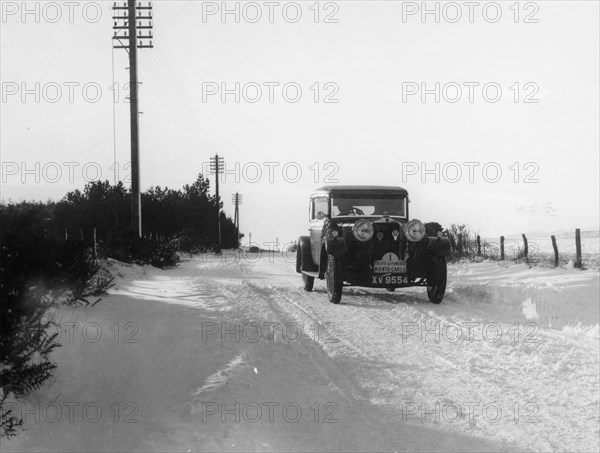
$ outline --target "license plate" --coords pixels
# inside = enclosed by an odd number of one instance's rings
[[[406,265],[406,261],[388,261],[376,260],[374,264],[374,273],[406,273],[407,270]]]
[[[372,285],[404,285],[409,284],[407,275],[372,275]]]

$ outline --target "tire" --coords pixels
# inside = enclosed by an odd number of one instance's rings
[[[326,278],[328,298],[331,303],[335,304],[339,304],[341,300],[343,285],[342,264],[340,259],[335,257],[332,255],[328,255]]]
[[[313,290],[314,282],[315,278],[307,275],[306,274],[302,274],[303,283],[303,287],[305,291],[310,292]]]
[[[430,302],[437,304],[441,303],[444,297],[447,283],[447,266],[445,257],[435,257],[433,261],[429,272],[427,286],[427,294]]]

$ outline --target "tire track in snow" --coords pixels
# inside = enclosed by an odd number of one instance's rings
[[[593,413],[594,404],[585,405],[586,392],[578,394],[577,387],[568,390],[561,367],[572,370],[585,388],[597,388],[598,377],[590,367],[597,363],[591,343],[589,348],[577,336],[570,336],[555,330],[538,330],[540,345],[524,344],[522,335],[516,344],[505,338],[498,342],[463,339],[456,344],[446,341],[423,340],[417,336],[416,341],[401,343],[402,322],[417,323],[420,332],[422,323],[439,328],[449,323],[477,322],[483,324],[493,322],[478,305],[472,311],[471,304],[451,297],[440,306],[430,305],[425,297],[411,291],[403,292],[400,303],[387,305],[397,297],[376,291],[351,290],[347,292],[341,306],[329,304],[324,293],[317,288],[312,294],[303,292],[297,275],[289,267],[290,278],[275,280],[274,284],[266,284],[268,295],[279,312],[288,312],[294,318],[323,324],[334,320],[339,327],[337,336],[345,351],[330,345],[321,345],[333,356],[340,351],[364,358],[364,370],[359,369],[355,382],[372,395],[372,400],[396,408],[405,401],[425,402],[428,408],[438,402],[478,402],[482,405],[499,402],[505,411],[501,427],[481,418],[473,425],[463,418],[453,425],[446,423],[443,428],[488,438],[518,442],[520,449],[545,450],[550,449],[584,449],[593,444],[594,421],[599,417]],[[522,412],[520,423],[514,423],[511,406],[534,404],[543,419],[536,423],[524,424]],[[498,324],[505,331],[511,328],[510,313]],[[577,440],[569,438],[568,432],[589,433]],[[259,275],[264,268],[255,267],[251,269]],[[265,285],[265,279],[255,279],[257,285]],[[564,417],[564,413],[573,413],[576,417]],[[380,367],[365,368],[380,362]],[[500,307],[496,307],[492,317]]]
[[[372,362],[377,368],[383,365],[370,358],[366,349],[337,336],[341,343],[355,353],[349,359],[342,354],[337,354],[335,358],[331,358],[321,343],[319,350],[315,353],[314,342],[302,341],[298,343],[308,354],[315,366],[334,384],[336,389],[341,393],[346,401],[361,417],[365,418],[370,428],[375,431],[396,450],[433,450],[442,449],[441,445],[448,445],[450,434],[439,431],[433,431],[423,426],[402,424],[396,406],[392,413],[379,406],[374,406],[370,397],[368,389],[354,378],[365,365],[365,361]],[[314,322],[323,323],[322,319],[312,314],[277,288],[270,285],[260,286],[251,280],[244,281],[245,292],[249,299],[259,300],[266,303],[279,322],[285,322],[286,318],[296,318],[286,307],[291,303]],[[489,445],[485,439],[480,441],[470,437],[473,451],[479,451],[498,450],[498,445]],[[415,439],[415,434],[420,430],[425,430],[420,440]],[[396,420],[393,424],[381,422],[382,417],[390,420]],[[461,449],[472,449],[465,446],[465,440],[461,438]],[[406,442],[398,441],[398,432]],[[417,448],[415,442],[423,444]]]

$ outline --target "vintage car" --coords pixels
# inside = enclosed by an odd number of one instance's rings
[[[309,235],[300,237],[298,242],[296,270],[302,274],[305,291],[312,291],[315,278],[325,279],[329,301],[335,304],[340,303],[343,286],[355,286],[381,288],[393,291],[397,288],[416,286],[426,286],[429,301],[439,304],[444,297],[447,277],[446,257],[450,249],[450,241],[439,232],[436,237],[428,237],[423,223],[415,219],[409,220],[409,201],[407,191],[400,187],[376,186],[340,186],[319,187],[310,197],[309,210]]]

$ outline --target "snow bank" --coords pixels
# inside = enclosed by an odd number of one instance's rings
[[[582,334],[598,338],[600,311],[600,275],[597,271],[572,269],[531,267],[525,264],[489,261],[478,264],[464,263],[449,267],[449,288],[447,300],[456,303],[467,304],[484,309],[492,316],[513,321],[534,321],[541,327],[563,330],[577,335]]]

